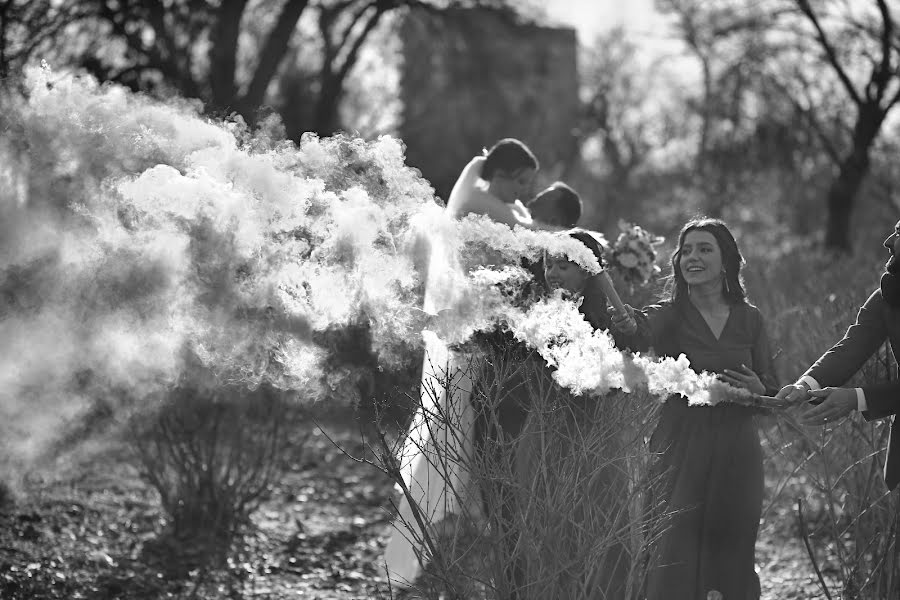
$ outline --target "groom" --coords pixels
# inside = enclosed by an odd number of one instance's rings
[[[875,420],[898,414],[900,410],[900,382],[876,383],[859,388],[829,387],[842,385],[889,339],[895,359],[900,359],[900,220],[883,244],[891,253],[880,282],[880,287],[872,293],[859,311],[856,322],[849,328],[842,339],[818,359],[796,383],[786,386],[777,394],[777,398],[797,401],[821,398],[821,403],[803,414],[800,421],[806,425],[821,425],[841,418],[858,409],[867,420]],[[884,470],[887,487],[892,490],[900,483],[900,432],[894,430],[895,425],[892,421]]]

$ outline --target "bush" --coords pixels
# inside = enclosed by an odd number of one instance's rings
[[[233,386],[223,386],[207,389],[198,386],[180,387],[172,391],[151,415],[137,415],[132,422],[132,444],[147,480],[158,491],[162,506],[170,521],[160,543],[168,554],[167,560],[170,565],[185,569],[224,559],[232,545],[249,523],[249,516],[263,498],[272,482],[282,473],[281,455],[288,443],[295,443],[296,430],[291,426],[298,420],[290,417],[296,410],[285,395],[265,384],[254,390]]]
[[[844,421],[824,429],[797,426],[793,411],[783,414],[764,431],[764,449],[775,459],[766,461],[770,511],[769,519],[793,515],[789,522],[777,525],[775,530],[790,531],[806,546],[811,557],[810,568],[831,597],[876,599],[900,596],[900,556],[896,540],[900,500],[896,494],[889,494],[881,478],[889,421],[867,422],[856,413]],[[858,309],[876,286],[882,256],[871,253],[837,260],[809,249],[748,261],[748,291],[766,317],[783,381],[794,381],[827,349],[839,340],[856,317]],[[847,385],[852,386],[896,379],[896,365],[889,347],[885,344]]]
[[[638,598],[643,581],[647,550],[666,517],[648,509],[650,456],[647,441],[655,424],[659,401],[647,394],[615,391],[601,397],[571,395],[553,381],[542,357],[501,335],[491,334],[473,345],[468,374],[472,380],[472,436],[466,416],[461,419],[439,401],[433,407],[423,406],[432,436],[476,440],[471,448],[466,443],[428,446],[428,459],[444,481],[451,482],[445,491],[457,511],[443,521],[428,519],[431,507],[419,506],[421,521],[402,511],[399,524],[421,549],[425,575],[413,585],[428,596],[502,598],[593,597]],[[400,472],[388,461],[384,469],[401,483]],[[442,384],[448,391],[460,382],[444,376]],[[454,478],[461,470],[467,474],[461,479]]]

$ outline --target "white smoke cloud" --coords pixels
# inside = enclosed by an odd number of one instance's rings
[[[383,367],[396,367],[419,355],[423,327],[439,328],[448,340],[461,341],[502,321],[556,367],[556,381],[578,393],[602,393],[613,387],[626,388],[642,377],[654,393],[684,392],[700,402],[713,386],[707,377],[694,375],[684,362],[623,358],[605,333],[592,331],[571,302],[551,298],[524,309],[511,293],[528,279],[518,260],[539,258],[545,251],[563,254],[593,273],[601,270],[596,258],[579,241],[555,234],[510,229],[480,216],[454,221],[444,215],[427,181],[404,163],[402,142],[386,136],[370,143],[359,139],[305,137],[299,145],[256,143],[241,124],[210,121],[185,101],[166,104],[45,67],[28,73],[26,98],[10,102],[0,119],[10,135],[0,146],[3,179],[12,184],[0,187],[0,411],[6,442],[29,456],[62,423],[82,409],[92,394],[115,393],[134,399],[153,398],[191,374],[197,361],[221,381],[255,386],[265,382],[316,400],[336,385],[348,368],[328,364],[327,334],[337,329],[366,326],[371,350]],[[439,316],[422,308],[427,252],[444,260],[443,278],[430,272],[429,291],[446,300]]]

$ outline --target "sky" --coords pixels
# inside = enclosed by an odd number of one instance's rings
[[[631,38],[639,44],[644,62],[654,62],[661,59],[671,62],[683,62],[682,47],[673,34],[667,20],[654,9],[654,0],[546,0],[543,5],[549,17],[562,25],[574,27],[578,33],[579,43],[589,46],[597,35],[619,25],[623,26]]]
[[[685,53],[684,46],[673,31],[667,18],[658,13],[654,7],[654,0],[545,0],[543,6],[550,20],[555,21],[560,25],[575,27],[581,45],[591,45],[597,35],[621,25],[626,30],[630,39],[637,43],[639,51],[639,61],[646,66],[652,65],[689,86],[699,79],[699,68],[695,61]]]
[[[545,8],[551,17],[576,28],[581,42],[588,45],[597,34],[611,27],[621,24],[631,31],[636,33],[653,27],[659,19],[653,8],[653,0],[546,0]]]

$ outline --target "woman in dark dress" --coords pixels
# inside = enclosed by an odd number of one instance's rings
[[[763,462],[754,409],[729,403],[689,407],[686,398],[674,395],[666,401],[650,443],[657,460],[652,471],[660,478],[652,510],[665,510],[671,517],[651,556],[646,588],[646,600],[703,600],[714,589],[730,600],[758,600],[761,588],[755,570],[755,550],[763,493]],[[658,355],[675,357],[685,353],[695,371],[715,372],[723,381],[759,394],[774,394],[778,389],[763,321],[759,310],[747,302],[739,273],[743,260],[732,233],[721,220],[696,219],[683,226],[672,262],[674,285],[668,300],[633,313],[633,322],[613,314],[612,328],[630,336],[632,349],[653,348]]]

